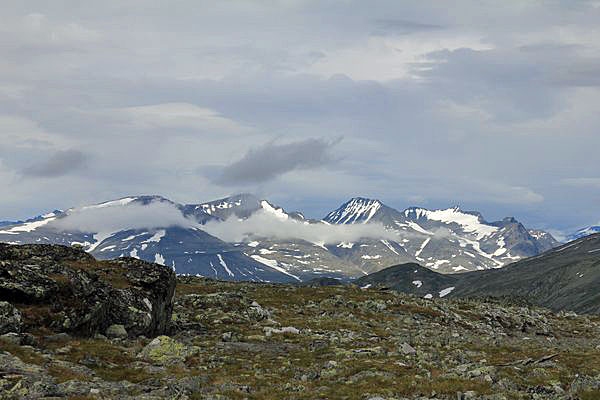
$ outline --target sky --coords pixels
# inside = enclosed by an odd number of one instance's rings
[[[465,210],[479,210],[489,221],[513,215],[528,226],[562,232],[600,222],[600,112],[600,1],[455,1],[451,7],[440,1],[265,1],[132,0],[103,2],[3,0],[0,11],[0,220],[24,218],[58,208],[67,208],[136,194],[159,194],[181,203],[200,203],[240,192],[252,192],[290,210],[298,210],[310,217],[321,217],[354,195],[375,198],[399,210],[413,205],[439,209],[459,204]]]

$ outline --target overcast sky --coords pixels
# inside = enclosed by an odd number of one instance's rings
[[[136,194],[160,194],[178,202],[196,203],[243,191],[256,193],[288,209],[298,209],[313,217],[321,217],[351,196],[376,197],[399,210],[412,205],[436,208],[456,205],[481,211],[489,221],[512,214],[531,227],[565,230],[600,222],[600,1],[456,1],[451,4],[441,1],[213,1],[120,1],[3,1],[0,11],[0,219],[24,218],[45,211]]]

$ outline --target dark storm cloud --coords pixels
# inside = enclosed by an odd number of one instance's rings
[[[43,161],[35,163],[22,170],[22,174],[25,176],[47,178],[54,178],[75,172],[85,166],[88,159],[87,155],[80,151],[76,150],[68,150],[64,151],[58,151],[49,158]]]
[[[281,175],[294,170],[308,169],[321,167],[336,161],[330,151],[340,140],[330,141],[321,139],[311,138],[305,140],[282,144],[275,142],[270,142],[264,145],[250,150],[239,160],[225,167],[214,183],[226,186],[262,183],[272,180]]]

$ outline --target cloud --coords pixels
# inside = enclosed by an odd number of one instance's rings
[[[310,224],[289,219],[285,220],[279,219],[262,210],[255,213],[246,220],[240,221],[234,217],[222,222],[209,222],[202,228],[208,233],[225,241],[238,242],[255,238],[271,238],[281,240],[288,240],[297,239],[320,244],[333,244],[343,242],[353,242],[362,239],[383,239],[396,240],[400,238],[399,234],[386,230],[383,225],[375,223],[351,225],[330,225],[323,223]]]
[[[217,134],[236,133],[242,132],[248,129],[241,126],[237,123],[224,117],[215,111],[210,109],[199,107],[193,104],[185,103],[163,103],[161,104],[148,105],[106,110],[100,114],[109,118],[122,119],[124,123],[128,123],[139,129],[183,129],[190,128],[194,130],[201,130]]]
[[[376,21],[376,25],[377,29],[375,33],[380,34],[388,34],[388,33],[404,35],[416,32],[425,32],[443,29],[443,27],[435,24],[424,23],[401,19],[381,19]]]
[[[7,171],[23,171],[34,161],[57,150],[80,149],[91,157],[85,175],[67,174],[49,179],[12,179],[11,173],[3,173],[4,188],[0,209],[7,219],[28,217],[46,210],[151,191],[189,203],[225,196],[234,184],[216,186],[222,175],[197,173],[208,165],[227,165],[244,157],[245,151],[281,134],[283,143],[343,134],[345,141],[328,152],[345,156],[332,168],[294,169],[282,179],[245,179],[240,171],[233,177],[267,194],[272,201],[293,206],[314,217],[325,213],[329,203],[364,192],[395,201],[397,208],[413,205],[444,208],[455,202],[492,216],[516,215],[528,225],[567,227],[597,221],[597,188],[582,180],[577,197],[571,195],[575,187],[559,183],[561,179],[583,176],[581,171],[597,171],[599,81],[600,47],[598,24],[600,9],[589,2],[505,2],[493,9],[488,2],[459,1],[445,8],[433,0],[414,2],[382,2],[375,7],[369,2],[219,2],[218,6],[198,7],[198,1],[180,0],[175,8],[165,2],[96,2],[88,7],[56,7],[51,1],[13,1],[0,12],[2,31],[0,50],[0,155]],[[501,182],[510,187],[487,188],[473,183],[473,179]]]
[[[57,219],[46,225],[50,228],[62,231],[75,231],[99,233],[109,233],[132,229],[137,230],[142,229],[167,228],[172,226],[191,227],[197,227],[198,224],[185,218],[177,207],[171,203],[154,201],[146,205],[135,203],[130,203],[126,205],[117,205],[101,207],[87,207],[71,209],[66,217]]]
[[[22,175],[32,177],[52,178],[62,176],[73,172],[78,169],[84,168],[89,157],[84,153],[77,150],[67,150],[63,151],[58,151],[45,161],[35,163],[22,170]]]
[[[506,184],[496,180],[485,180],[477,179],[472,182],[474,187],[483,197],[490,196],[485,199],[491,202],[513,204],[534,204],[543,202],[544,198],[541,194],[537,193],[531,189],[526,187],[515,185]],[[477,197],[477,193],[473,193],[473,197]]]
[[[282,144],[272,141],[260,147],[251,149],[239,160],[225,167],[220,175],[213,182],[225,186],[230,186],[261,183],[272,180],[279,176],[291,171],[297,170],[317,168],[333,163],[335,160],[331,153],[332,148],[341,140],[329,141],[322,139],[311,138],[304,140]]]
[[[579,188],[589,188],[600,189],[600,178],[586,177],[581,177],[579,178],[569,178],[563,179],[559,182],[564,185]]]
[[[567,241],[569,233],[567,233],[561,230],[551,229],[547,229],[546,231],[552,235],[556,240],[563,243]]]

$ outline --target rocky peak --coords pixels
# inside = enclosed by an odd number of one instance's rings
[[[341,224],[360,223],[368,223],[384,205],[379,200],[360,197],[354,197],[342,205],[337,209],[329,213],[323,220],[329,223]]]
[[[252,194],[246,193],[242,193],[209,202],[200,204],[195,206],[196,209],[200,209],[212,216],[220,219],[225,220],[234,215],[239,218],[246,218],[261,208],[260,199]]]

